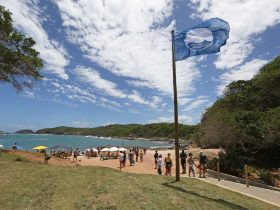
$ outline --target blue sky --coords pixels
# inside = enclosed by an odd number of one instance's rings
[[[94,127],[114,123],[126,124],[135,123],[173,122],[173,96],[170,30],[181,31],[213,17],[219,17],[229,22],[231,29],[230,36],[226,46],[222,47],[220,53],[189,58],[183,61],[177,62],[177,70],[179,110],[179,122],[186,124],[195,124],[199,122],[202,114],[217,98],[222,96],[225,86],[231,82],[242,79],[247,80],[252,78],[262,66],[279,54],[280,48],[280,0],[265,1],[253,0],[242,1],[238,0],[200,0],[183,1],[159,0],[155,1],[145,0],[118,0],[110,1],[90,0],[86,1],[56,0],[41,1],[37,0],[0,0],[0,4],[6,7],[13,13],[14,27],[22,33],[35,39],[36,43],[35,47],[44,61],[42,72],[44,79],[35,83],[33,88],[18,92],[9,84],[0,84],[1,107],[0,112],[0,129],[10,132],[26,128],[36,130],[42,128],[62,125],[80,127]]]

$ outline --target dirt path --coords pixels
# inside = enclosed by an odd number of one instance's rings
[[[280,192],[278,191],[271,190],[257,187],[252,186],[248,187],[246,187],[246,185],[239,183],[232,182],[224,180],[218,181],[219,180],[212,178],[208,177],[203,179],[198,179],[209,183],[214,184],[214,185],[222,187],[230,190],[233,191],[249,196],[263,201],[277,206],[280,208]]]

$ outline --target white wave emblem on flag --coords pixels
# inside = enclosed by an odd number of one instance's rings
[[[213,44],[213,36],[211,31],[206,28],[195,28],[197,29],[192,29],[186,32],[186,36],[184,40],[185,43],[187,47],[191,50],[200,51],[205,49]]]

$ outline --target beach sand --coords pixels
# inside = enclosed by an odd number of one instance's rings
[[[96,166],[112,168],[120,171],[119,163],[119,159],[112,159],[102,160],[98,157],[94,157],[88,158],[84,156],[79,156],[77,162],[73,162],[73,156],[70,160],[68,159],[63,159],[54,157],[49,160],[49,164],[54,165],[77,166],[75,165],[86,166]],[[138,162],[133,166],[129,166],[128,158],[126,162],[126,167],[120,169],[125,172],[143,174],[157,174],[157,169],[155,169],[154,159],[154,155],[155,151],[153,150],[147,150],[146,155],[144,155],[143,162]],[[34,152],[14,151],[10,150],[9,153],[17,154],[26,158],[32,161],[43,162],[44,160],[44,155],[39,153]],[[173,163],[172,172],[172,176],[174,176],[176,168],[175,167],[175,150],[158,150],[158,153],[162,155],[163,159],[170,152]],[[208,157],[213,157],[218,155],[219,149],[206,149],[203,150]],[[198,154],[202,149],[192,149],[184,151],[187,153],[192,152],[196,161],[198,161]],[[165,167],[163,167],[163,175],[165,172]],[[181,171],[181,165],[180,168]]]
[[[157,174],[157,169],[155,169],[154,157],[155,151],[156,150],[147,150],[146,155],[144,155],[143,162],[138,162],[133,166],[129,166],[129,162],[127,159],[126,163],[126,167],[122,168],[121,170],[125,172],[133,173],[146,174]],[[98,157],[93,157],[89,159],[88,158],[84,156],[80,156],[77,163],[81,165],[82,166],[99,166],[111,168],[115,169],[120,170],[119,164],[119,160],[117,159],[100,160],[100,158]],[[158,153],[162,155],[164,162],[164,157],[170,152],[173,164],[171,175],[175,175],[175,169],[176,171],[175,164],[175,150],[159,150]],[[206,155],[210,157],[217,156],[217,155],[220,150],[218,149],[206,149],[208,150],[203,150],[206,154]],[[191,152],[193,153],[195,158],[197,163],[198,159],[198,153],[202,150],[200,149],[190,149],[192,150],[188,150],[184,151],[187,153]],[[163,175],[165,172],[165,168],[163,165]],[[181,170],[181,165],[180,168]]]

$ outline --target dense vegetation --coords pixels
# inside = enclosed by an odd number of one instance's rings
[[[180,182],[174,182],[174,177],[125,173],[118,170],[101,167],[57,166],[31,162],[27,162],[25,159],[3,153],[0,151],[0,209],[98,209],[170,209],[174,210],[179,209],[254,209],[277,209],[277,207],[249,197],[209,184],[197,179],[182,178]]]
[[[251,166],[262,168],[275,168],[280,167],[280,160],[279,156],[280,152],[280,55],[272,62],[264,66],[254,78],[248,81],[240,81],[234,82],[228,85],[223,97],[217,100],[207,111],[203,116],[199,130],[195,137],[198,144],[204,147],[221,147],[225,149],[225,153],[220,153],[221,169],[227,172],[237,173],[237,171],[242,169],[244,164],[248,164]]]
[[[33,49],[35,42],[32,38],[27,38],[13,29],[11,13],[2,6],[0,4],[0,82],[11,83],[15,88],[20,89],[26,86],[30,86],[31,84],[30,79],[36,79],[36,80],[41,78],[39,71],[43,64],[42,60],[38,57],[40,53]]]
[[[174,138],[174,124],[168,123],[157,123],[153,124],[145,124],[147,125],[136,124],[120,125],[116,124],[112,125],[102,126],[94,128],[81,128],[65,127],[65,126],[53,128],[49,128],[43,129],[36,131],[36,133],[43,134],[57,134],[62,135],[60,134],[69,135],[87,135],[111,137],[136,138],[166,139],[170,139]],[[179,127],[180,139],[191,139],[192,134],[196,132],[198,127],[195,125],[184,125],[180,124]]]
[[[33,130],[29,129],[25,129],[23,130],[19,130],[15,133],[27,134],[31,134],[34,133]]]

